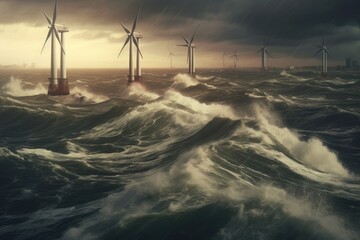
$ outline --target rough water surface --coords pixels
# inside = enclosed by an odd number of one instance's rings
[[[72,94],[66,97],[47,97],[47,70],[0,70],[0,239],[70,239],[173,240],[224,239],[229,240],[248,239],[360,239],[360,72],[330,72],[329,77],[322,79],[316,71],[277,71],[263,72],[252,70],[199,70],[197,78],[193,78],[174,70],[147,70],[144,74],[145,85],[126,86],[126,72],[115,70],[71,70],[69,74]]]

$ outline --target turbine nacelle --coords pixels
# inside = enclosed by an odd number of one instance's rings
[[[330,53],[325,45],[325,36],[323,36],[322,46],[317,45],[313,45],[314,47],[319,48],[319,51],[315,53],[317,54],[313,55],[316,56],[321,52],[323,51],[327,54],[330,55]]]
[[[256,52],[258,53],[262,52],[265,56],[266,54],[269,55],[271,58],[272,56],[268,49],[267,50],[268,42],[269,41],[265,41],[264,46]]]
[[[175,56],[170,50],[168,47],[169,54],[168,57],[173,56]]]
[[[58,32],[61,32],[59,33],[64,32],[69,32],[69,28],[64,25],[57,25],[57,28]]]

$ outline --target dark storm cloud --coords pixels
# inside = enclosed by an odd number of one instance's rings
[[[114,0],[59,0],[61,14],[63,18],[70,19],[78,24],[110,25],[117,24],[120,20],[130,23],[141,5],[141,19],[147,23],[157,22],[158,26],[169,28],[187,22],[199,20],[206,21],[218,20],[229,26],[241,26],[249,32],[258,35],[287,39],[306,38],[323,32],[331,33],[334,27],[340,27],[348,25],[358,25],[360,21],[360,15],[357,11],[360,7],[360,1],[356,0],[251,0],[176,0],[128,0],[124,1]],[[41,10],[46,10],[50,15],[54,2],[50,0],[0,0],[0,23],[25,22],[31,24],[42,24],[44,21]],[[237,34],[227,33],[225,37],[236,38]]]
[[[235,44],[259,45],[266,39],[270,39],[271,44],[277,46],[290,46],[295,48],[310,42],[321,41],[321,35],[326,34],[329,44],[344,44],[357,42],[360,36],[359,26],[360,22],[360,17],[358,13],[360,6],[360,0],[181,0],[75,0],[59,0],[59,21],[65,20],[74,28],[96,29],[98,31],[121,31],[119,24],[120,20],[130,27],[140,5],[141,12],[139,28],[149,36],[166,39],[178,39],[180,34],[189,34],[197,23],[201,23],[201,31],[199,35],[199,41],[210,44],[225,42]],[[55,1],[49,0],[0,0],[0,23],[7,24],[20,22],[35,26],[45,25],[45,20],[42,14],[42,10],[46,10],[50,15]],[[104,37],[100,34],[86,34],[84,38]]]
[[[339,27],[350,25],[359,25],[360,21],[360,16],[358,10],[360,6],[360,2],[357,0],[319,0],[313,1],[305,0],[301,1],[297,0],[280,0],[276,1],[263,1],[265,4],[259,4],[259,1],[252,1],[247,6],[242,13],[236,16],[231,20],[246,26],[253,33],[261,35],[267,35],[271,37],[285,39],[302,39],[317,35],[324,33],[330,34]]]

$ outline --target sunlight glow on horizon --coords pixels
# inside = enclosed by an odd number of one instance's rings
[[[70,27],[70,32],[66,34],[66,52],[68,68],[114,68],[126,69],[128,66],[128,47],[125,48],[119,58],[117,59],[118,54],[125,41],[125,35],[120,28],[114,30],[110,35],[112,39],[111,41],[105,37],[91,36],[87,40],[88,29],[75,30]],[[41,49],[46,37],[47,31],[46,25],[42,26],[29,26],[25,24],[13,24],[9,25],[0,25],[1,38],[0,39],[0,65],[9,65],[16,64],[18,65],[35,63],[38,68],[50,68],[50,48],[51,42],[48,41],[43,53],[41,54]],[[180,47],[175,45],[182,43],[182,39],[175,40],[151,39],[151,42],[146,42],[146,35],[144,39],[141,43],[141,47],[144,58],[142,61],[143,68],[161,68],[165,69],[170,67],[168,56],[168,46],[176,56],[173,59],[173,67],[180,69],[187,68],[185,48]],[[216,45],[198,44],[197,53],[197,68],[222,68],[222,53],[216,50],[212,51],[205,50],[215,48]],[[252,51],[242,53],[241,49],[247,49],[246,46],[238,46],[239,61],[238,68],[259,67],[260,63],[260,57]],[[278,57],[270,60],[269,67],[284,67],[297,64],[308,65],[318,65],[318,60],[314,59],[303,61],[288,57]],[[225,65],[226,69],[233,67],[233,60],[226,56]],[[58,56],[57,57],[59,62],[60,49],[57,45]]]

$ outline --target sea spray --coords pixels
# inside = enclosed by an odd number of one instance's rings
[[[8,94],[14,96],[18,97],[29,96],[33,96],[43,94],[47,94],[47,89],[41,84],[43,83],[38,83],[35,87],[31,85],[29,87],[23,80],[13,77],[11,77],[9,82],[2,87],[2,90]]]

